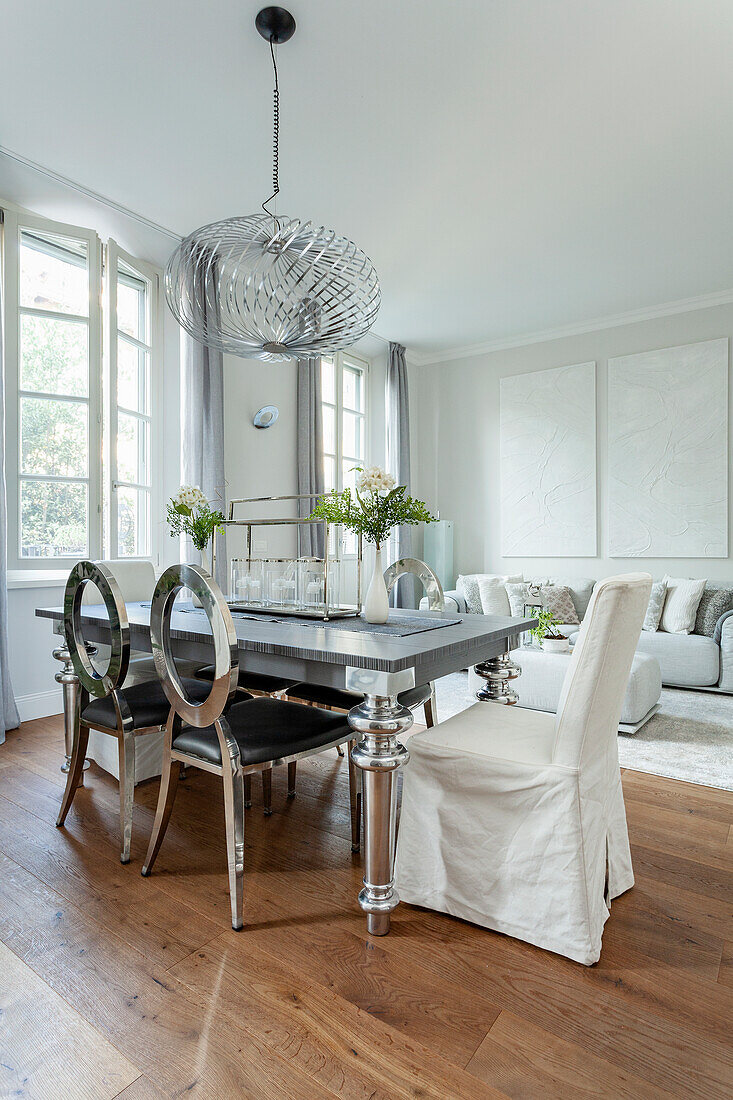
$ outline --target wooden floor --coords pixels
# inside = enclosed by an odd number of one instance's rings
[[[139,874],[157,796],[157,780],[138,787],[132,864],[118,863],[117,785],[93,765],[63,831],[53,827],[62,787],[60,718],[27,723],[0,748],[0,1095],[70,1100],[158,1100],[162,1097],[259,1098],[521,1097],[710,1098],[733,1096],[733,922],[733,794],[627,771],[624,780],[637,886],[613,904],[600,963],[588,969],[520,942],[432,913],[400,906],[388,938],[369,938],[356,899],[361,877],[360,858],[350,854],[346,765],[333,751],[300,766],[298,798],[286,801],[283,774],[275,773],[272,818],[263,818],[258,783],[246,827],[245,931],[230,930],[220,789],[217,779],[198,771],[183,782],[155,874],[145,881]]]

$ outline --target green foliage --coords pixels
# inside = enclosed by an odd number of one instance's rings
[[[225,518],[221,511],[212,511],[208,504],[193,509],[182,503],[175,503],[171,498],[167,510],[167,518],[170,528],[171,537],[175,537],[185,534],[189,536],[197,550],[204,552],[213,536],[215,530],[220,530]]]
[[[537,611],[535,616],[538,621],[538,625],[530,630],[529,632],[536,640],[540,644],[545,637],[554,638],[560,638],[565,637],[556,629],[562,624],[548,609],[542,608]]]
[[[353,499],[351,489],[345,488],[341,493],[334,491],[320,498],[310,518],[325,519],[334,524],[340,524],[381,548],[393,528],[397,526],[435,522],[437,517],[432,516],[424,503],[406,495],[406,486],[397,486],[388,492],[371,491],[361,494],[355,489]]]

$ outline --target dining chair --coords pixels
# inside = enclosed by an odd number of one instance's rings
[[[292,762],[341,744],[353,744],[354,733],[344,718],[329,711],[264,696],[235,702],[238,688],[238,645],[232,614],[216,582],[202,568],[192,565],[173,565],[161,575],[153,595],[150,624],[152,649],[161,684],[171,706],[166,728],[162,774],[155,820],[142,872],[144,876],[150,875],[164,838],[173,807],[181,765],[198,768],[222,777],[232,925],[236,931],[243,927],[244,822],[244,777],[255,772],[270,772],[274,766]],[[214,677],[206,699],[191,698],[178,675],[171,653],[171,616],[176,595],[185,586],[197,596],[210,621],[214,642]],[[359,850],[361,806],[354,765],[349,770],[353,852]]]
[[[237,690],[249,696],[267,696],[282,700],[287,698],[298,682],[294,680],[266,674],[249,672],[240,668],[238,673]],[[263,811],[266,816],[272,815],[272,770],[262,771],[263,799]],[[211,664],[199,668],[194,672],[197,678],[212,683],[215,677],[215,666]],[[288,765],[288,797],[295,797],[294,780],[295,763]],[[246,774],[244,782],[245,792],[245,807],[250,808],[252,804],[251,795],[251,775]]]
[[[126,606],[116,577],[104,563],[82,560],[72,568],[66,585],[64,603],[64,635],[71,661],[81,685],[71,753],[71,762],[56,826],[63,825],[73,802],[84,765],[90,730],[115,737],[118,745],[121,842],[121,863],[129,862],[133,820],[135,777],[135,742],[138,737],[164,731],[171,706],[157,678],[126,686],[130,661],[130,634]],[[83,638],[81,628],[81,610],[87,584],[95,586],[105,605],[107,617],[103,622],[110,632],[106,670],[101,673],[93,662]],[[200,698],[206,697],[206,686],[196,679],[185,679],[188,689]]]
[[[416,558],[403,558],[395,561],[384,571],[384,580],[389,594],[399,578],[406,575],[414,575],[422,582],[428,602],[430,611],[443,611],[445,606],[442,586],[438,577],[428,564]],[[290,689],[289,696],[295,700],[317,706],[324,707],[342,713],[347,713],[362,701],[363,696],[357,692],[307,683],[299,683]],[[423,706],[427,728],[432,727],[437,721],[435,687],[434,681],[405,690],[398,697],[399,703],[411,710]],[[296,772],[294,767],[289,776],[288,793],[291,798],[295,793]]]
[[[395,880],[402,901],[448,913],[590,965],[600,958],[602,933],[612,900],[634,884],[618,758],[617,732],[622,703],[651,590],[651,576],[641,573],[607,578],[596,584],[566,675],[556,715],[479,702],[445,722],[410,738],[410,766],[405,769]]]

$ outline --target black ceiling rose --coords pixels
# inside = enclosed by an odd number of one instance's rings
[[[260,10],[256,17],[255,24],[259,33],[266,41],[281,44],[288,41],[293,35],[297,27],[294,17],[284,8],[277,6],[270,6]]]

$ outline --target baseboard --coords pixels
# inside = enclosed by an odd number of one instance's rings
[[[21,722],[31,721],[37,719],[63,714],[63,701],[62,690],[60,686],[57,688],[49,691],[16,697],[16,703],[20,716]]]

